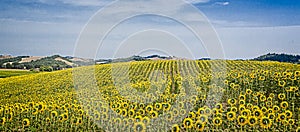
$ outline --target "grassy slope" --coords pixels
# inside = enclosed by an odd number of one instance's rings
[[[0,78],[5,78],[15,76],[26,75],[36,73],[38,72],[27,71],[25,70],[0,70]]]

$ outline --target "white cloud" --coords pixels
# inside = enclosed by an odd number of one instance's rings
[[[226,2],[215,2],[215,5],[220,5],[225,6],[230,4],[228,1]]]
[[[184,0],[192,4],[202,3],[206,3],[210,1],[211,0]]]
[[[116,0],[58,0],[63,3],[68,4],[79,6],[103,6],[115,1]]]

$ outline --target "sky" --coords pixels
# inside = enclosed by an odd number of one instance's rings
[[[181,0],[165,0],[159,4],[157,0],[123,0],[119,1],[105,0],[12,0],[0,0],[0,54],[42,56],[52,55],[54,54],[101,58],[126,57],[130,55],[159,54],[177,56],[187,58],[199,58],[212,56],[222,49],[222,53],[226,59],[246,59],[253,58],[266,53],[277,53],[300,54],[300,6],[300,0],[189,0],[185,1]],[[157,13],[164,12],[171,16],[148,15],[146,14],[132,17],[116,24],[108,33],[103,31],[104,27],[114,24],[122,15],[138,13],[147,13],[147,11],[152,11]],[[94,30],[87,35],[92,38],[87,38],[86,45],[82,46],[80,44],[81,37],[89,25],[95,24],[89,27]],[[199,27],[200,34],[205,34],[198,40],[188,27]],[[215,41],[216,37],[222,46],[217,45],[211,46],[209,42]],[[104,38],[101,46],[95,47],[89,45],[89,43],[100,45],[101,38]],[[183,20],[189,24],[182,24],[180,20]],[[212,28],[207,28],[207,20]],[[97,39],[93,40],[92,36],[97,36]],[[97,22],[93,23],[93,19],[97,19]],[[140,9],[134,12],[133,9]]]

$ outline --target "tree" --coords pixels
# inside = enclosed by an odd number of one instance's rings
[[[10,69],[12,69],[12,65],[10,63],[6,63],[5,66],[5,68]]]

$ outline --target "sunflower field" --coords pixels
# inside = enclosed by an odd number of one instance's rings
[[[158,60],[154,61],[144,61],[107,64],[83,67],[48,73],[42,73],[4,78],[0,79],[0,131],[131,131],[135,132],[170,131],[174,132],[185,131],[290,131],[300,131],[300,102],[299,98],[300,74],[300,65],[287,63],[273,62],[243,61],[203,60],[196,61],[192,60]]]

